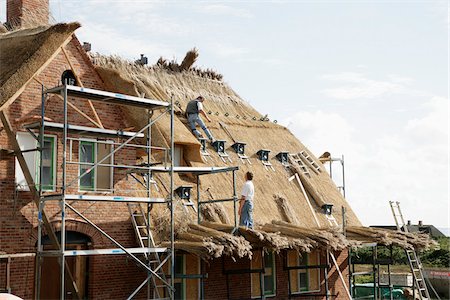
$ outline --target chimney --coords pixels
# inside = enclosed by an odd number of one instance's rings
[[[407,222],[407,226],[411,226],[411,220],[408,220]]]
[[[418,226],[423,226],[423,221],[419,220],[421,221],[418,221]]]
[[[7,0],[7,22],[10,27],[34,27],[40,25],[47,25],[49,22],[49,0]]]

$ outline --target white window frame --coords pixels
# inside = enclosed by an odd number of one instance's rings
[[[96,139],[83,138],[78,140],[78,177],[80,176],[80,169],[82,164],[80,159],[81,147],[82,142],[89,142],[94,144],[94,165],[97,161],[98,151],[97,145],[102,144],[111,144],[111,152],[115,151],[114,150],[114,141],[110,140],[101,140],[100,139],[101,143]],[[114,193],[114,177],[113,179],[114,171],[114,167],[110,167],[110,188],[107,190],[100,190],[102,191],[97,190],[97,170],[95,170],[94,179],[94,186],[92,190],[88,190],[82,189],[80,184],[81,178],[78,178],[78,191],[81,192],[91,192]],[[114,164],[114,153],[110,157],[111,164]],[[70,162],[72,155],[72,149],[70,149]],[[70,148],[72,148],[72,143],[70,143]]]
[[[38,147],[38,141],[28,132],[21,131],[16,133],[16,139],[19,144],[20,150],[30,150]],[[47,191],[49,192],[56,191],[57,177],[57,165],[58,155],[57,148],[58,136],[53,134],[44,134],[44,138],[48,137],[54,140],[52,152],[53,158],[52,164],[53,164],[52,184],[52,189],[46,189],[41,191]],[[25,177],[17,158],[15,158],[15,187],[17,191],[31,191],[28,185],[26,182]],[[37,189],[38,187],[38,180],[40,180],[40,152],[36,150],[37,151],[31,152],[27,152],[33,156],[33,161],[30,163],[33,163],[35,170],[34,172],[30,172]],[[20,135],[30,137],[34,141],[31,149],[25,149],[23,145],[20,145],[18,136]],[[26,185],[18,185],[18,175],[21,175],[25,181]],[[24,157],[26,157],[27,153],[23,153]],[[30,171],[30,167],[27,162],[28,167]],[[17,173],[19,171],[20,169],[20,173]]]

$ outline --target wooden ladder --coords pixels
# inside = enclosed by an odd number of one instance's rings
[[[291,154],[289,155],[292,161],[297,164],[297,165],[303,173],[305,175],[308,177],[311,177],[311,175],[308,168],[304,163],[300,156],[300,154]]]
[[[300,153],[301,157],[305,160],[307,164],[309,164],[312,168],[314,172],[318,173],[322,171],[320,167],[316,162],[308,153],[306,150],[302,150]]]
[[[413,277],[415,287],[419,290],[418,295],[421,300],[430,299],[430,295],[427,287],[423,273],[423,267],[419,257],[414,249],[405,249],[406,254]],[[400,208],[400,202],[389,201],[396,225],[398,231],[409,232],[408,228],[404,220],[404,218]]]

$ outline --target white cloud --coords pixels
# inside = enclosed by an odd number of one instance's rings
[[[219,56],[225,58],[234,58],[242,56],[250,52],[251,51],[247,48],[243,47],[239,47],[222,43],[215,43],[210,45],[211,50]]]
[[[415,96],[429,96],[429,94],[422,91],[415,90],[407,86],[412,83],[412,79],[393,74],[387,76],[387,80],[378,80],[367,78],[365,74],[361,73],[347,72],[341,72],[343,73],[328,74],[321,76],[322,79],[333,82],[337,86],[323,90],[322,93],[329,97],[339,99],[370,99],[397,94]]]
[[[232,7],[227,5],[221,4],[210,4],[208,5],[200,6],[199,11],[210,15],[221,15],[237,17],[244,18],[251,18],[255,17],[248,11],[244,9]]]
[[[442,227],[448,226],[449,220],[448,211],[449,207],[448,198],[448,100],[441,97],[434,97],[425,101],[424,107],[428,108],[420,116],[407,120],[397,128],[382,129],[356,124],[354,120],[338,114],[319,111],[304,111],[295,113],[282,122],[311,150],[318,156],[326,150],[334,156],[345,155],[347,199],[365,225],[382,224],[394,224],[388,200],[400,201],[406,218],[415,222],[419,220]],[[333,172],[337,179],[338,172]]]
[[[117,54],[129,59],[137,58],[141,52],[158,58],[161,54],[175,53],[175,50],[164,44],[156,42],[151,42],[148,40],[144,40],[124,35],[110,27],[101,24],[88,22],[84,22],[84,26],[76,32],[81,41],[88,41],[92,43],[93,51],[102,53],[103,54]]]

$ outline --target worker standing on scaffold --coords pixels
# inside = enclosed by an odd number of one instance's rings
[[[200,125],[203,130],[212,144],[215,140],[211,133],[205,125],[199,114],[201,114],[205,117],[208,122],[211,122],[211,120],[208,116],[203,109],[203,103],[204,99],[202,96],[198,96],[197,98],[188,102],[186,109],[186,114],[189,125],[192,131],[197,138],[201,138],[202,134],[196,129],[196,124]]]
[[[254,186],[252,181],[253,177],[253,173],[248,171],[245,175],[245,179],[246,181],[243,187],[241,195],[239,210],[238,212],[240,216],[240,226],[244,226],[247,228],[253,228],[253,208],[254,190]]]

